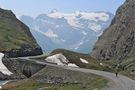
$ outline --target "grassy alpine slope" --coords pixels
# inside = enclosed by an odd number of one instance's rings
[[[68,83],[54,84],[41,82],[33,80],[23,80],[11,83],[10,85],[10,83],[3,88],[3,90],[37,90],[41,88],[44,88],[46,90],[95,90],[93,89],[98,90],[100,90],[106,87],[108,83],[109,82],[105,79],[96,75],[90,74],[89,75],[89,76],[84,75],[85,77],[80,77],[80,81],[81,80],[83,81],[80,83]]]
[[[9,10],[6,10],[0,9],[0,51],[8,51],[12,49],[18,49],[22,47],[20,46],[27,45],[28,45],[32,47],[33,48],[35,48],[37,46],[36,42],[32,36],[28,28],[28,27],[18,20],[14,14]]]

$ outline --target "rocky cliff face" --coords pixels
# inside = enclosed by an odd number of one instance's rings
[[[107,30],[105,30],[103,34],[98,40],[91,54],[94,57],[101,60],[111,60],[109,59],[116,60],[121,60],[129,58],[131,58],[135,57],[135,25],[135,0],[126,0],[126,1],[118,10],[115,17],[112,22],[110,26]]]
[[[42,54],[42,51],[38,44],[36,42],[29,30],[29,28],[16,18],[16,16],[11,12],[13,11],[0,9],[0,52],[4,52],[7,55],[11,57],[22,56],[35,55]]]

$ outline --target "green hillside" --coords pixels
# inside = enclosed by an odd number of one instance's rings
[[[30,32],[28,27],[16,18],[16,16],[11,12],[13,11],[8,10],[0,9],[0,52],[3,52],[8,53],[9,56],[14,56],[12,57],[19,56],[27,56],[32,54],[33,55],[40,54],[42,53],[41,49],[38,44],[37,44],[35,40]],[[26,55],[21,55],[24,54]]]

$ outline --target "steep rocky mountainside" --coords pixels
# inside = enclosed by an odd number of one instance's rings
[[[126,1],[118,10],[115,17],[112,22],[110,26],[103,34],[98,40],[94,48],[92,53],[90,54],[94,57],[101,60],[111,60],[109,59],[116,60],[122,60],[124,59],[131,58],[135,57],[135,0],[126,0]]]
[[[28,27],[16,18],[16,16],[11,12],[13,11],[0,9],[0,52],[2,52],[6,54],[11,57],[22,56],[35,55],[42,54],[42,51],[38,44],[37,44],[35,40],[30,32]]]
[[[113,17],[113,14],[112,14],[108,12],[81,12],[77,11],[74,13],[63,13],[56,10],[53,10],[51,13],[47,14],[43,14],[39,15],[35,18],[33,18],[29,16],[21,16],[20,20],[24,22],[25,24],[29,26],[31,31],[33,35],[36,39],[39,44],[42,48],[42,49],[47,51],[50,52],[58,48],[62,48],[66,49],[85,53],[89,53],[90,50],[92,50],[92,48],[97,39],[101,34],[110,24]]]

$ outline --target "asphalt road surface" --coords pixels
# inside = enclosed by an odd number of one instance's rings
[[[129,79],[129,78],[122,75],[118,75],[118,77],[115,77],[117,76],[113,73],[102,71],[88,69],[80,68],[76,68],[64,66],[60,66],[56,65],[43,62],[35,60],[30,59],[27,57],[22,57],[19,59],[24,59],[30,61],[34,61],[39,64],[45,65],[49,65],[55,67],[60,67],[64,69],[75,70],[73,71],[78,71],[86,73],[90,73],[98,75],[106,78],[110,81],[112,82],[109,88],[105,89],[106,90],[135,90],[135,81],[131,79]]]

